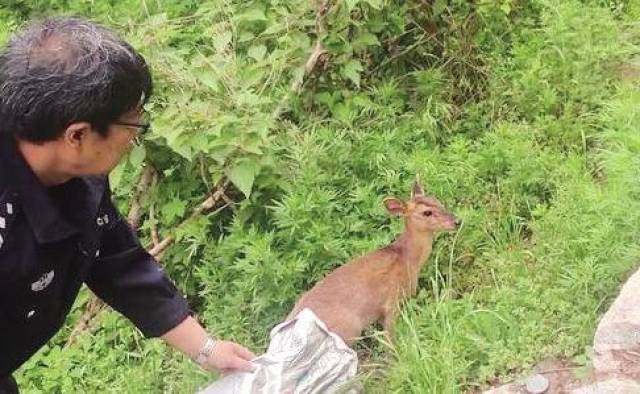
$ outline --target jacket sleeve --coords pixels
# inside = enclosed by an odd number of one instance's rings
[[[114,207],[109,193],[107,191],[106,201],[102,204],[105,220],[103,232],[99,244],[99,254],[90,271],[86,282],[95,294],[134,323],[146,337],[157,337],[163,335],[183,321],[191,313],[186,300],[167,277],[158,263],[140,244],[135,233]]]

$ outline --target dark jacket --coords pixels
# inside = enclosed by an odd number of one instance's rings
[[[83,283],[108,304],[131,320],[148,337],[160,336],[176,326],[188,316],[189,310],[185,299],[167,278],[158,264],[141,246],[135,234],[113,205],[107,179],[103,177],[76,178],[60,186],[46,188],[38,180],[18,151],[12,138],[0,137],[0,378],[13,372],[50,339],[61,327]]]

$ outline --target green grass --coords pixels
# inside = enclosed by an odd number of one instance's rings
[[[434,16],[386,3],[381,13],[363,4],[349,15],[349,27],[356,37],[364,37],[363,29],[374,33],[383,44],[360,50],[345,47],[344,16],[331,15],[327,42],[333,56],[326,68],[310,78],[301,97],[291,97],[284,117],[271,125],[264,147],[270,162],[256,175],[253,193],[244,201],[237,189],[231,196],[242,202],[187,229],[181,243],[163,261],[211,331],[261,350],[266,347],[269,329],[287,314],[297,295],[342,262],[391,241],[402,225],[386,216],[381,201],[387,195],[407,196],[411,180],[419,173],[427,189],[465,221],[458,233],[439,236],[428,265],[421,274],[419,295],[405,304],[391,349],[371,339],[360,345],[362,380],[370,393],[456,393],[485,386],[494,380],[515,377],[545,358],[581,359],[587,356],[599,315],[606,310],[624,278],[640,261],[640,151],[640,96],[637,80],[621,78],[620,66],[637,56],[639,2],[555,1],[502,1],[470,11],[465,3],[453,1]],[[123,319],[109,311],[92,334],[82,337],[78,345],[60,350],[68,329],[17,373],[24,392],[189,392],[214,379],[156,341],[146,341]],[[125,6],[99,5],[93,11],[103,19],[123,27],[130,18],[137,22],[126,30],[160,68],[159,118],[164,122],[182,110],[196,118],[206,113],[184,103],[194,96],[203,105],[219,102],[224,94],[200,91],[190,83],[201,67],[189,62],[210,49],[201,40],[214,11],[188,3],[163,8],[166,26],[143,11],[128,15]],[[161,205],[172,199],[192,206],[202,194],[202,184],[182,183],[192,164],[183,157],[194,153],[192,142],[164,135],[146,149],[166,173],[151,202],[172,218],[181,207]],[[278,81],[305,58],[293,30],[309,28],[302,22],[291,30],[281,62],[270,70],[272,81]],[[440,47],[407,27],[410,19],[431,21],[446,42]],[[249,73],[239,57],[238,70],[226,68],[225,85],[242,92],[237,82]],[[84,13],[93,6],[82,1],[54,2],[63,9]],[[355,59],[365,67],[358,88],[347,68]],[[298,3],[287,11],[301,21],[314,16]],[[240,125],[252,118],[242,106],[229,109]],[[187,28],[174,20],[199,12],[205,16]],[[285,97],[277,83],[265,94],[272,104]],[[224,20],[233,20],[242,5],[229,1]],[[126,197],[133,176],[124,171],[119,195]],[[209,121],[204,117],[179,127],[201,127]],[[160,219],[162,226],[171,228],[174,219]],[[279,44],[259,35],[270,49]],[[182,57],[175,65],[166,61],[172,55]],[[152,15],[159,9],[147,0]],[[18,18],[8,11],[0,18]]]

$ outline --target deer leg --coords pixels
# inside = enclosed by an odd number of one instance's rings
[[[383,317],[382,323],[386,338],[389,343],[392,343],[392,339],[395,333],[395,321],[397,314],[396,308],[389,308],[385,313]]]

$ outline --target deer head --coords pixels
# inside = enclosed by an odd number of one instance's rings
[[[425,195],[425,194],[417,176],[416,180],[413,184],[411,194],[411,198],[406,202],[400,199],[393,197],[385,198],[384,204],[388,212],[394,216],[402,216],[405,221],[405,227],[410,230],[421,232],[428,232],[433,233],[443,231],[455,231],[462,222],[446,209],[436,198]]]

